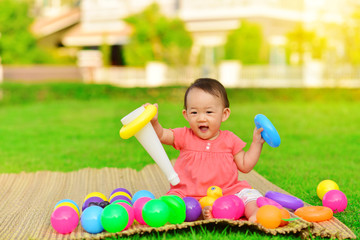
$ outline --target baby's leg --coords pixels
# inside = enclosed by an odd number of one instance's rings
[[[257,218],[256,220],[256,215],[259,208],[258,207],[256,201],[251,201],[247,203],[245,207],[245,214],[244,212],[246,219],[247,217],[248,221],[252,222],[256,222]]]
[[[203,208],[202,211],[203,218],[206,220],[208,219],[212,219],[213,218],[212,211],[212,206],[207,206]]]

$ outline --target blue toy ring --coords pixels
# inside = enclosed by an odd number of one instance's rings
[[[259,129],[259,128],[263,128],[264,129],[261,133],[262,138],[272,147],[274,147],[274,148],[279,146],[281,141],[280,138],[280,137],[277,131],[271,122],[265,115],[261,114],[257,114],[254,119],[256,127]]]

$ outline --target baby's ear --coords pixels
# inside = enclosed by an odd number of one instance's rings
[[[227,120],[230,115],[231,111],[230,112],[230,108],[224,108],[223,112],[222,121],[223,122]]]
[[[182,112],[183,115],[186,120],[188,121],[186,109],[183,109]]]

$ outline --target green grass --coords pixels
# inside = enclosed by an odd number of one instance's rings
[[[186,123],[181,114],[184,88],[179,87],[148,89],[143,88],[133,89],[122,89],[104,85],[55,84],[24,85],[7,83],[2,85],[3,99],[0,103],[0,173],[34,172],[40,170],[71,171],[87,167],[99,168],[106,167],[129,167],[139,170],[148,164],[155,163],[135,139],[122,140],[117,133],[121,127],[120,119],[135,108],[146,102],[159,102],[159,119],[165,128],[183,127]],[[359,210],[360,188],[359,178],[360,162],[359,132],[360,114],[360,89],[230,89],[229,93],[231,112],[229,120],[223,124],[223,129],[231,130],[247,142],[251,141],[254,124],[253,119],[256,114],[263,113],[274,123],[281,137],[282,142],[279,148],[272,148],[265,144],[260,160],[254,169],[273,183],[313,205],[322,205],[316,194],[316,186],[321,180],[331,179],[338,183],[341,189],[347,196],[349,202],[346,211],[335,215],[359,236],[360,232]],[[274,238],[260,232],[246,229],[217,228],[210,227],[196,227],[189,230],[173,231],[162,234],[149,234],[142,236],[146,239],[159,239],[163,238],[182,239],[197,238],[212,239],[243,239]],[[171,159],[177,158],[178,152],[171,147],[165,146],[166,151]],[[291,239],[296,236],[278,236],[274,239]],[[135,236],[130,239],[140,238]]]

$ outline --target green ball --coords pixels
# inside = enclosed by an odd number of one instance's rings
[[[167,195],[163,196],[159,199],[161,200],[167,204],[169,209],[169,219],[168,221],[172,224],[180,224],[184,222],[186,217],[186,207],[185,203],[180,197],[173,195]]]
[[[109,232],[112,233],[118,232],[122,231],[126,227],[129,220],[129,216],[127,210],[122,206],[118,204],[111,204],[104,208],[104,209],[101,216],[101,223],[104,229]]]
[[[161,200],[157,199],[152,199],[145,204],[142,211],[142,215],[144,220],[146,224],[152,227],[159,227],[163,226],[168,222],[169,214],[169,208],[166,203]]]
[[[119,199],[121,200],[117,200],[111,203],[112,204],[121,203],[122,202],[128,204],[130,206],[132,206],[131,203],[127,202],[129,201],[123,200]]]

